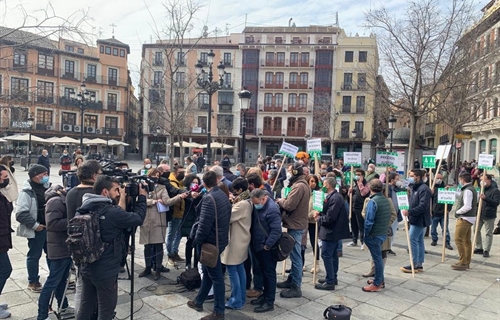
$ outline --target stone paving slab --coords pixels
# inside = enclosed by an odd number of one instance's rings
[[[314,289],[312,281],[314,276],[308,271],[304,272],[302,291],[304,297],[296,299],[283,299],[277,294],[274,311],[262,314],[254,314],[252,305],[248,304],[241,310],[226,312],[226,319],[233,320],[262,319],[284,319],[288,320],[321,319],[324,309],[331,304],[343,304],[353,309],[352,319],[416,319],[420,320],[463,319],[500,319],[500,283],[496,279],[500,277],[500,236],[495,236],[490,258],[484,258],[480,255],[474,255],[470,270],[462,272],[454,271],[449,266],[457,261],[457,250],[446,251],[445,262],[441,263],[441,241],[437,247],[430,246],[431,239],[426,238],[425,272],[417,274],[414,279],[411,274],[403,274],[398,268],[409,264],[409,260],[405,235],[402,224],[396,234],[396,241],[393,249],[398,255],[388,257],[385,274],[386,289],[378,293],[367,293],[360,290],[367,282],[362,276],[370,267],[369,254],[358,247],[348,247],[344,244],[344,256],[340,259],[339,284],[333,293]],[[134,319],[163,320],[194,320],[208,314],[213,309],[213,302],[204,303],[205,312],[197,312],[187,307],[186,302],[195,297],[197,291],[175,292],[180,288],[175,285],[177,277],[182,271],[183,264],[179,265],[180,269],[173,268],[155,283],[151,277],[137,278],[138,273],[144,268],[143,247],[138,244],[135,254],[135,270]],[[26,239],[13,236],[14,247],[9,253],[14,270],[4,289],[0,301],[9,303],[13,320],[24,319],[36,319],[38,294],[27,291],[26,257],[27,247]],[[128,319],[130,307],[130,282],[126,280],[119,280],[118,304],[116,310],[118,319]],[[48,271],[44,257],[40,261],[40,271],[41,283],[45,282]],[[313,255],[309,247],[306,256],[307,271],[313,267]],[[16,176],[19,182],[27,178],[27,172],[16,171]],[[286,278],[282,276],[282,262],[277,265],[278,281]],[[452,239],[454,234],[455,218],[450,218],[450,231]],[[56,183],[61,179],[54,171],[50,179]],[[230,294],[229,280],[226,275],[226,297]],[[140,167],[141,163],[130,162],[131,166],[135,171]],[[75,295],[70,291],[67,298],[72,303]],[[184,239],[181,244],[180,253],[184,252]],[[323,271],[318,274],[318,279],[326,276]],[[13,218],[13,228],[17,228],[17,222]],[[57,318],[53,315],[49,315],[52,320]]]

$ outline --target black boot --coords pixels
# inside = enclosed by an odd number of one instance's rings
[[[151,274],[152,272],[151,273],[151,269],[150,267],[146,267],[138,276],[139,277],[144,277]]]
[[[301,288],[292,283],[290,288],[285,290],[281,291],[280,296],[283,298],[298,298],[302,297],[302,295]]]
[[[277,288],[286,289],[291,288],[292,284],[291,276],[288,276],[287,280],[282,282],[278,282],[277,284]]]

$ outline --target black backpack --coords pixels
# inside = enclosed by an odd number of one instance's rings
[[[332,305],[328,307],[324,311],[323,315],[325,319],[330,320],[350,320],[352,311],[352,309],[346,306],[342,305]]]
[[[91,211],[90,212],[82,214],[77,213],[77,215],[69,221],[68,230],[67,229],[68,237],[66,242],[72,255],[73,260],[75,264],[80,267],[97,261],[109,244],[102,242],[99,222],[100,218],[99,212]]]
[[[180,284],[184,285],[188,291],[191,291],[200,287],[201,287],[201,278],[197,268],[196,267],[188,269],[180,274],[177,279],[177,283]]]

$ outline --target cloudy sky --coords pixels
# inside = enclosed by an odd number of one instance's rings
[[[363,13],[371,8],[378,7],[381,3],[396,14],[404,9],[407,0],[337,0],[333,1],[319,0],[253,0],[248,2],[220,0],[199,0],[202,7],[196,15],[193,25],[192,37],[199,35],[203,26],[207,26],[210,35],[242,32],[245,25],[250,26],[288,25],[288,21],[291,17],[297,26],[306,26],[312,24],[330,25],[334,23],[337,11],[340,25],[348,34],[368,35],[370,31],[363,28]],[[51,10],[50,4],[57,16],[68,17],[80,9],[87,10],[90,18],[86,27],[88,33],[94,33],[96,38],[108,38],[112,36],[112,29],[111,24],[115,24],[115,38],[130,45],[131,51],[129,58],[129,67],[136,85],[141,56],[141,45],[155,41],[158,37],[155,30],[161,29],[165,18],[164,0],[91,0],[79,1],[57,0],[0,0],[0,26],[17,27],[23,22],[23,12],[41,20],[44,8]],[[486,3],[486,0],[478,0],[479,3]],[[76,14],[74,18],[82,15]]]

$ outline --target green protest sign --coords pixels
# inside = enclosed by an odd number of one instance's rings
[[[325,197],[325,193],[321,191],[313,191],[313,209],[318,211],[322,211],[323,209],[323,205]]]
[[[423,156],[423,160],[422,167],[425,168],[431,168],[431,169],[436,167],[436,156],[434,155],[425,155]]]
[[[438,203],[443,204],[453,204],[455,203],[456,195],[456,189],[451,189],[439,188],[438,191]]]
[[[291,190],[291,187],[287,187],[285,188],[284,189],[284,198],[288,198],[287,197]]]

